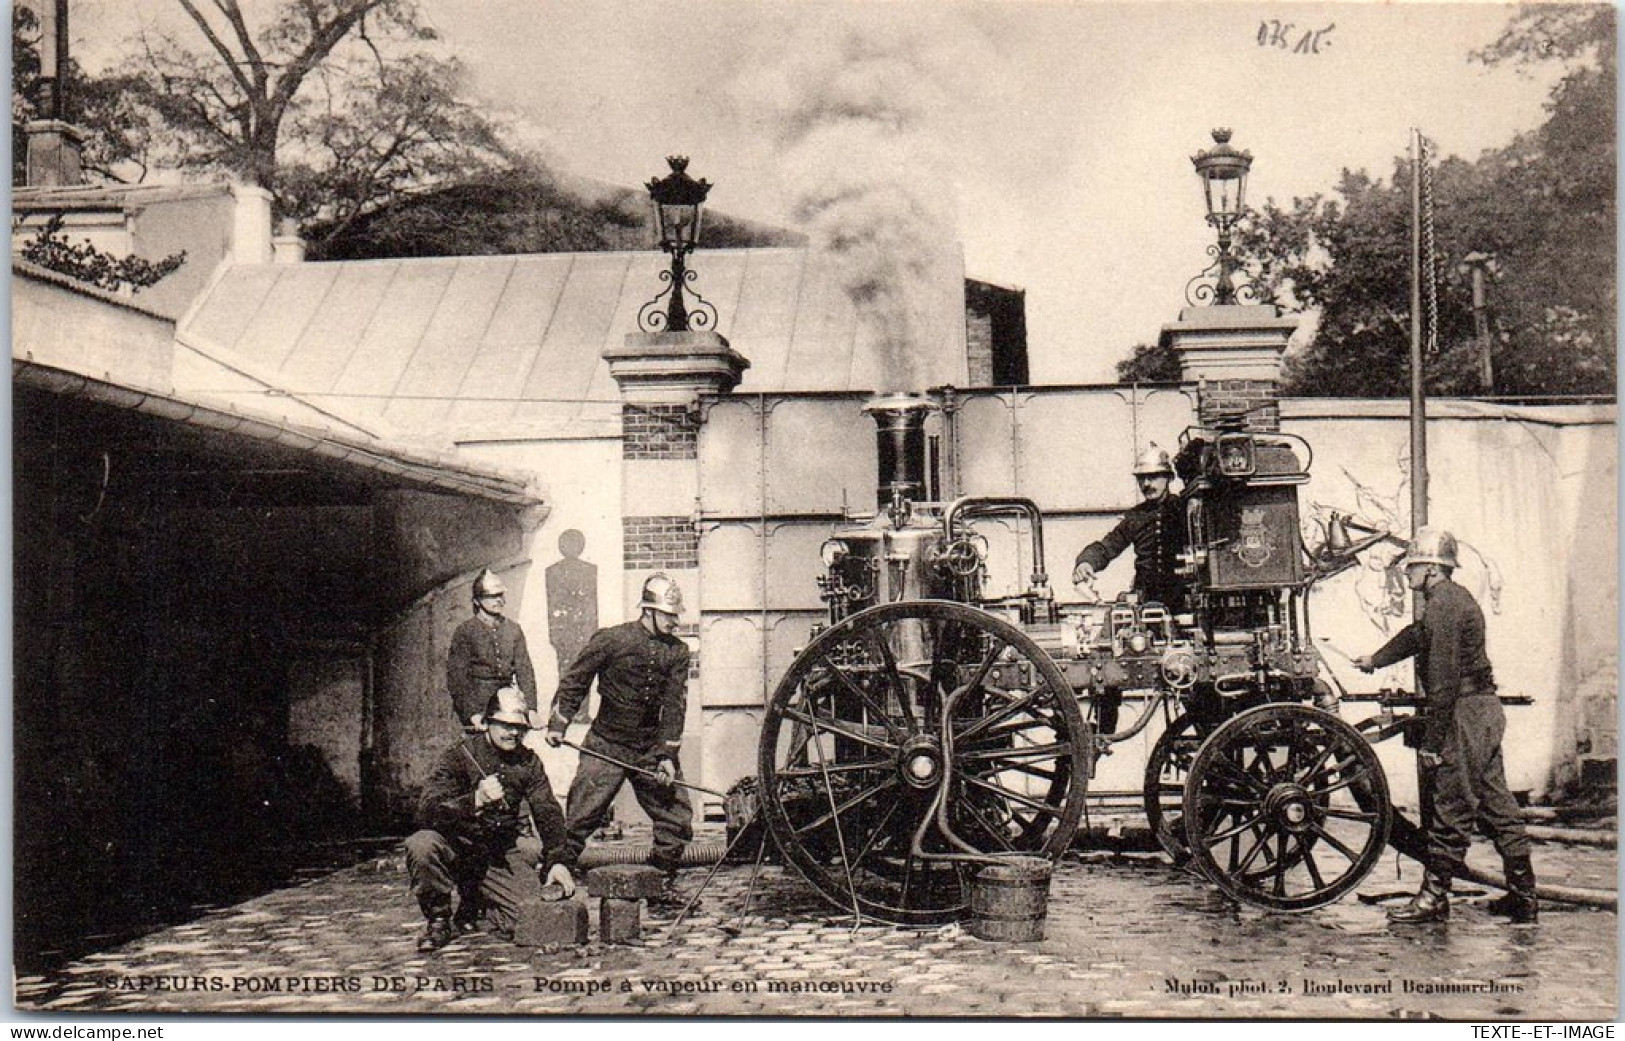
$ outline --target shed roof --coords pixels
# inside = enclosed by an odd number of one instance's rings
[[[601,355],[637,330],[638,310],[661,290],[668,258],[657,252],[598,252],[242,266],[226,269],[182,321],[179,335],[239,354],[279,380],[285,390],[420,436],[466,440],[580,435],[618,431],[619,392]],[[717,330],[751,361],[739,392],[890,390],[881,347],[843,289],[838,259],[795,247],[701,251],[690,262],[695,286],[718,310]],[[920,387],[967,382],[962,264],[955,258],[953,286],[941,286],[943,305],[932,312],[934,327],[910,353],[910,375]]]

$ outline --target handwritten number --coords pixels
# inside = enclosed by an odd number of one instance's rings
[[[1321,54],[1323,49],[1331,46],[1330,35],[1336,26],[1332,23],[1321,29],[1297,31],[1295,23],[1286,23],[1276,19],[1266,19],[1260,23],[1256,36],[1258,46],[1288,51],[1295,54]]]

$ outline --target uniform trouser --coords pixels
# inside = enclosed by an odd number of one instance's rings
[[[684,848],[693,837],[692,808],[684,788],[662,786],[654,779],[609,763],[583,752],[567,797],[567,837],[564,861],[574,868],[589,838],[607,819],[614,799],[624,782],[631,781],[637,802],[653,823],[653,851],[649,862],[667,872],[676,871]],[[643,753],[597,738],[590,731],[582,747],[642,767],[647,756]],[[682,777],[681,766],[675,763],[678,779]]]
[[[443,917],[451,914],[451,895],[455,891],[461,895],[465,914],[469,900],[477,900],[491,925],[511,933],[518,921],[519,907],[527,888],[537,887],[535,869],[543,852],[541,843],[528,835],[518,837],[511,845],[489,850],[486,846],[454,843],[438,831],[423,829],[409,836],[406,842],[407,866],[410,887],[426,917]]]
[[[1507,786],[1501,745],[1505,729],[1505,714],[1498,697],[1493,694],[1463,696],[1452,708],[1439,765],[1431,769],[1432,809],[1428,846],[1429,866],[1440,873],[1455,874],[1464,862],[1475,826],[1491,839],[1503,859],[1529,855],[1529,843],[1518,807]]]

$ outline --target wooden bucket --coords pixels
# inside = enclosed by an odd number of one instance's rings
[[[1001,863],[988,865],[977,871],[969,887],[969,918],[967,926],[972,935],[985,940],[1011,942],[1043,940],[1047,910],[1048,892],[1052,869],[1051,861],[1033,856],[1008,856]]]

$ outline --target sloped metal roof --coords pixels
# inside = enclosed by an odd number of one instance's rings
[[[210,435],[238,440],[377,483],[420,488],[531,508],[546,506],[546,497],[531,477],[443,453],[435,453],[416,447],[368,439],[348,432],[308,427],[279,417],[246,413],[196,395],[120,384],[33,362],[12,359],[12,383],[66,398],[76,398],[155,417]]]
[[[225,271],[182,321],[179,335],[235,353],[276,377],[287,391],[419,436],[474,440],[618,432],[618,390],[601,355],[637,330],[638,309],[661,290],[668,259],[657,251],[355,261],[234,267]],[[805,249],[702,250],[690,260],[696,287],[718,310],[717,331],[751,361],[739,391],[867,391],[887,388],[883,355],[842,287],[837,259]],[[939,326],[910,351],[911,370],[920,387],[967,382],[962,276],[944,290]]]

